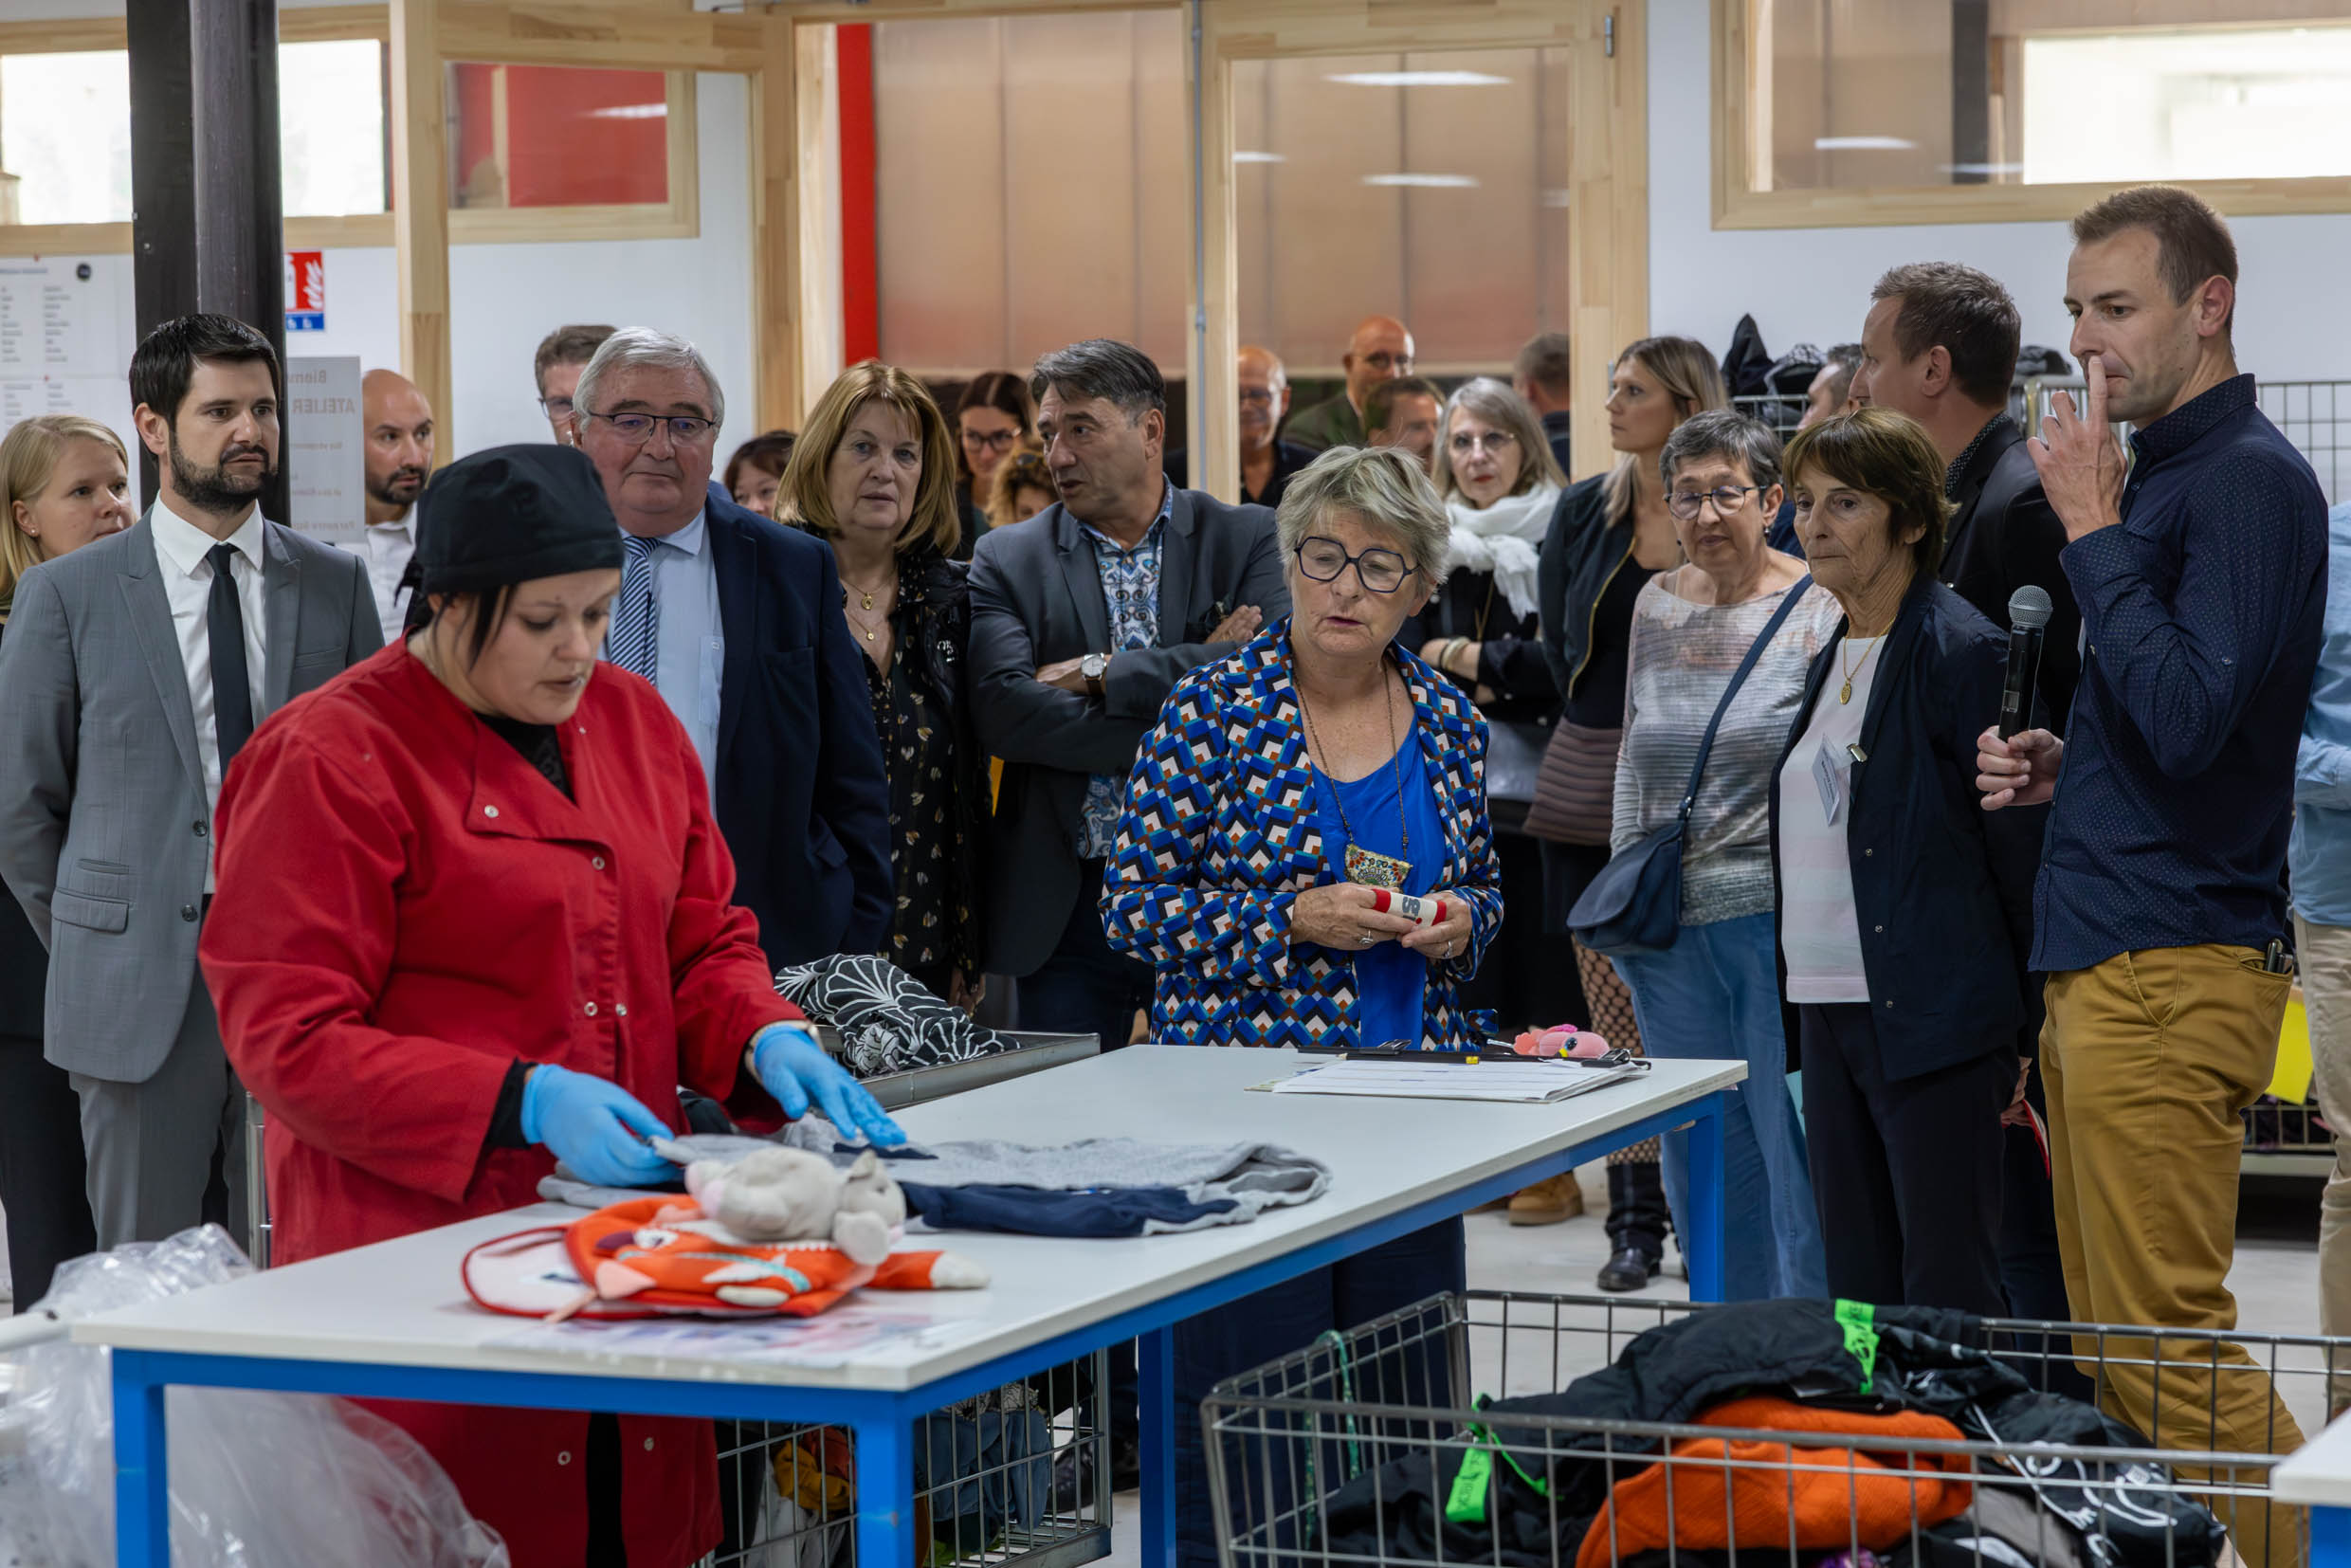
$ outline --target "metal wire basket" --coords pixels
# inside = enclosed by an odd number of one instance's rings
[[[924,1418],[915,1432],[917,1531],[928,1545],[920,1563],[890,1564],[884,1568],[942,1568],[945,1564],[1068,1568],[1105,1557],[1110,1549],[1111,1504],[1106,1354],[1097,1353]],[[856,1568],[856,1470],[853,1440],[845,1430],[821,1426],[720,1422],[719,1430],[724,1539],[709,1568]]]
[[[1553,1392],[1611,1362],[1640,1333],[1707,1306],[1684,1303],[1477,1291],[1433,1298],[1219,1384],[1203,1407],[1222,1568],[1450,1563],[1711,1568],[1744,1558],[1820,1568],[2191,1568],[2226,1559],[2218,1530],[2191,1503],[2217,1517],[2248,1568],[2281,1568],[2308,1561],[2303,1514],[2269,1499],[2269,1471],[2301,1439],[2276,1417],[2264,1454],[2221,1453],[2211,1421],[2184,1421],[2133,1449],[1813,1433],[1744,1426],[1649,1424],[1485,1413],[1472,1389],[1506,1396]],[[2351,1340],[2164,1331],[2160,1362],[2147,1329],[1998,1321],[1986,1323],[1987,1348],[2042,1391],[2105,1395],[2116,1377],[2149,1372],[2173,1395],[2201,1389],[2174,1409],[2218,1410],[2237,1379],[2268,1377],[2297,1421],[2315,1432],[2328,1408],[2351,1401]],[[1508,1519],[1489,1498],[1519,1500]]]

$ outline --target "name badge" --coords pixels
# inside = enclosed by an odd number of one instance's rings
[[[1849,777],[1847,770],[1839,766],[1827,746],[1822,746],[1816,753],[1813,772],[1819,792],[1826,823],[1832,826],[1839,822],[1847,801]]]

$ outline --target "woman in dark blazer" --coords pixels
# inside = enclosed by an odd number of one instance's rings
[[[843,588],[840,611],[861,654],[885,772],[895,913],[880,952],[937,994],[964,1007],[975,1007],[983,992],[979,919],[990,792],[987,757],[975,737],[963,674],[970,648],[969,566],[955,557],[961,533],[952,443],[945,419],[923,386],[901,370],[870,361],[847,369],[823,394],[799,436],[777,494],[778,514],[832,543]]]
[[[1937,1305],[1994,1316],[2006,1311],[1997,1255],[2004,1120],[2021,1097],[2019,1044],[2027,1026],[2032,896],[2043,822],[1982,811],[1976,783],[1977,737],[1998,714],[2007,639],[1934,574],[1948,514],[1941,459],[1919,424],[1886,409],[1868,408],[1800,431],[1787,452],[1798,532],[1814,579],[1836,597],[1846,615],[1815,660],[1772,787],[1770,815],[1781,984],[1801,1054],[1810,1163],[1832,1295],[1883,1304]]]

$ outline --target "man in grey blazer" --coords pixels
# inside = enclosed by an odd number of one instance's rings
[[[0,657],[0,757],[10,758],[9,788],[0,793],[0,872],[50,950],[45,1055],[69,1072],[81,1103],[91,1204],[100,1247],[160,1238],[209,1218],[242,1230],[242,1105],[195,957],[211,889],[210,822],[223,771],[261,720],[381,647],[381,633],[363,558],[313,541],[258,515],[280,454],[278,362],[267,340],[241,321],[202,314],[162,323],[140,343],[130,368],[136,425],[162,469],[156,502],[134,527],[28,572],[19,587]]]
[[[972,563],[971,699],[980,743],[1006,763],[994,816],[993,881],[986,893],[991,973],[1018,976],[1021,1026],[1043,1030],[1099,1033],[1105,1049],[1127,1044],[1134,1012],[1151,997],[1152,969],[1107,948],[1097,904],[1129,771],[1171,688],[1187,670],[1220,658],[1290,608],[1269,509],[1228,504],[1163,479],[1164,382],[1151,360],[1130,345],[1098,338],[1049,354],[1036,363],[1030,384],[1060,502],[1032,520],[981,537]]]

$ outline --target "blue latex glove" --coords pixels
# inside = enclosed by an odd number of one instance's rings
[[[830,1057],[805,1029],[773,1024],[753,1036],[750,1057],[756,1077],[793,1121],[807,1115],[812,1103],[845,1138],[864,1137],[877,1146],[893,1147],[905,1143],[905,1135],[850,1073]]]
[[[674,1181],[679,1168],[647,1146],[644,1139],[673,1137],[671,1130],[633,1096],[609,1080],[542,1064],[530,1072],[520,1105],[523,1137],[547,1148],[580,1179],[596,1186],[637,1187]]]

